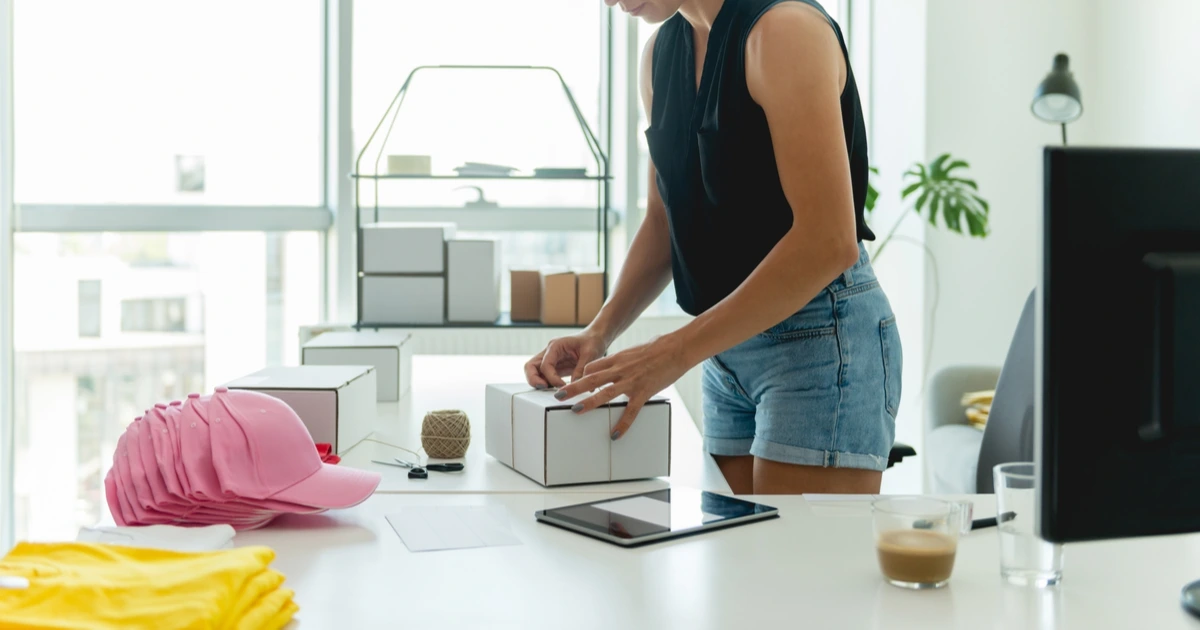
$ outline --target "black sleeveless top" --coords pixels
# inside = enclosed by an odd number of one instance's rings
[[[794,216],[781,186],[765,113],[750,96],[745,77],[745,47],[750,30],[767,10],[783,1],[800,1],[824,11],[815,0],[726,0],[712,26],[699,92],[696,87],[692,26],[679,13],[664,23],[657,33],[652,62],[653,99],[650,124],[646,134],[670,226],[674,278],[678,303],[688,314],[699,315],[736,290],[792,226]],[[841,29],[830,19],[847,60],[847,78],[841,101],[843,128],[848,150],[859,241],[874,238],[863,217],[868,175],[867,139],[860,101]]]

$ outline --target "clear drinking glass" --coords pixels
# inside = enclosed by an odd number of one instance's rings
[[[997,504],[1001,574],[1008,583],[1025,586],[1044,587],[1058,584],[1062,577],[1062,546],[1043,540],[1034,529],[1036,508],[1035,489],[1036,480],[1034,463],[1008,463],[995,466],[993,474]]]
[[[876,548],[881,571],[889,584],[908,589],[928,589],[941,588],[948,583],[954,564],[958,539],[963,529],[964,505],[936,499],[917,497],[899,497],[876,500],[872,504]]]

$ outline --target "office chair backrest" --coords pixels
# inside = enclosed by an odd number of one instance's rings
[[[983,438],[979,458],[976,480],[977,492],[985,494],[994,492],[993,469],[997,464],[1012,462],[1031,462],[1034,457],[1035,351],[1035,292],[1031,292],[1022,312],[999,379]]]

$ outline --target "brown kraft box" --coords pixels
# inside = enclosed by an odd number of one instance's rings
[[[541,323],[548,325],[576,325],[576,277],[574,273],[568,270],[560,268],[546,268],[541,271],[540,277],[541,303]]]
[[[604,302],[604,282],[605,278],[603,270],[594,268],[575,269],[577,281],[577,291],[576,324],[584,326],[589,325],[601,310]]]
[[[541,283],[540,272],[536,269],[521,269],[515,268],[510,270],[511,278],[511,297],[510,314],[512,322],[536,322],[540,320],[541,312]]]

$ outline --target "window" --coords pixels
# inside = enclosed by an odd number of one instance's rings
[[[63,234],[19,233],[15,235],[15,320],[16,536],[31,539],[72,539],[79,526],[95,523],[106,510],[102,486],[118,436],[148,405],[182,398],[270,365],[298,364],[298,327],[319,321],[320,234],[315,232],[269,233],[109,233]],[[75,313],[95,313],[95,335],[75,335]]]
[[[316,205],[321,204],[323,60],[322,2],[318,0],[209,0],[201,4],[142,0],[107,0],[100,2],[40,0],[14,2],[15,195],[17,203],[235,205]]]
[[[530,0],[519,5],[493,0],[459,0],[455,2],[397,2],[393,0],[356,0],[354,10],[352,125],[356,152],[362,148],[410,71],[421,65],[530,65],[554,67],[562,74],[590,128],[599,136],[602,122],[601,83],[608,10],[598,1]],[[516,167],[526,176],[538,167],[586,167],[592,175],[598,171],[560,83],[552,73],[526,70],[423,70],[415,75],[394,126],[387,121],[364,161],[364,172],[386,172],[387,155],[429,155],[433,173],[454,175],[454,168],[471,161]],[[597,264],[596,182],[558,181],[379,181],[378,198],[384,220],[413,218],[400,212],[428,212],[419,218],[457,221],[460,234],[501,238],[504,266]],[[486,225],[453,214],[481,196],[496,205],[495,212],[503,220],[488,219]],[[371,182],[358,187],[363,207],[374,205],[376,187]],[[545,212],[554,212],[554,226],[538,230]],[[390,126],[390,140],[378,150]],[[507,302],[507,277],[502,291]],[[461,190],[474,185],[482,190]]]
[[[121,301],[121,332],[185,332],[188,328],[187,314],[188,297],[175,297],[173,298],[139,299],[125,300]],[[193,322],[194,328],[199,329],[198,322]]]
[[[79,337],[101,337],[101,282],[97,280],[78,280],[78,331]]]

